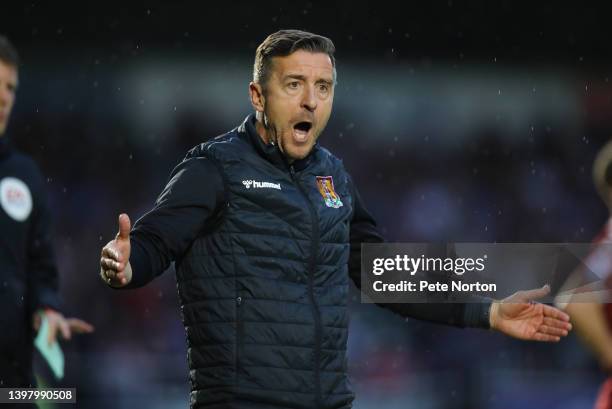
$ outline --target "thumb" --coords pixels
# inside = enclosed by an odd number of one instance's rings
[[[523,301],[527,301],[536,300],[544,297],[550,293],[550,285],[546,284],[540,288],[524,291],[521,293],[521,297],[520,297]]]
[[[119,227],[119,231],[117,235],[117,239],[129,239],[129,233],[131,229],[131,224],[130,219],[128,215],[124,213],[123,213],[119,215],[118,221]]]

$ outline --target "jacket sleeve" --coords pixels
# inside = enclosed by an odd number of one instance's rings
[[[33,189],[33,206],[27,246],[27,279],[30,297],[30,307],[32,311],[42,308],[49,308],[60,311],[61,307],[61,300],[59,296],[59,281],[58,272],[53,245],[52,219],[44,184],[42,176],[36,167],[37,177],[37,182]]]
[[[475,297],[468,303],[382,303],[378,305],[404,317],[409,317],[432,322],[460,327],[470,327],[489,328],[489,313],[491,301]],[[364,202],[350,177],[349,182],[353,198],[353,214],[350,229],[350,241],[349,274],[356,287],[361,290],[361,243],[381,243],[385,241],[378,229],[374,219],[365,207]]]
[[[143,286],[158,276],[169,267],[171,262],[181,258],[198,235],[210,227],[225,205],[225,185],[220,171],[212,160],[204,157],[192,157],[184,160],[172,171],[169,181],[157,199],[154,207],[136,222],[130,234],[131,249],[130,262],[133,274],[131,283],[123,288],[135,288]]]

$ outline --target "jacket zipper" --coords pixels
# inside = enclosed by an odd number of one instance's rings
[[[243,305],[242,307],[243,299],[239,291],[239,296],[235,298],[237,311],[236,312],[236,348],[235,352],[236,362],[236,386],[238,383],[238,376],[241,357],[241,352],[243,340],[243,320],[242,315]]]
[[[308,292],[312,308],[313,315],[315,323],[315,363],[314,367],[316,408],[320,408],[322,399],[321,394],[320,374],[321,344],[321,322],[320,311],[314,295],[314,278],[316,267],[317,256],[319,244],[319,220],[314,206],[296,176],[294,167],[291,164],[290,169],[291,177],[300,192],[305,199],[310,211],[312,225],[311,248],[311,253],[309,263],[309,271]]]

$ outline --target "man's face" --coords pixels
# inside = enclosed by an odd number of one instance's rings
[[[325,53],[312,53],[301,49],[288,56],[273,58],[269,77],[263,92],[262,102],[267,139],[276,141],[280,149],[289,160],[303,159],[312,149],[317,139],[325,127],[331,114],[334,92],[334,70],[330,57]]]
[[[0,136],[3,135],[6,129],[11,112],[14,104],[18,78],[17,70],[14,66],[8,65],[1,60],[0,61]]]

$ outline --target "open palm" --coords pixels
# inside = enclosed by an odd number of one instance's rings
[[[571,326],[568,315],[556,308],[543,304],[534,302],[534,300],[541,298],[548,294],[551,290],[547,285],[541,288],[527,291],[520,291],[498,302],[493,303],[491,311],[491,327],[505,334],[519,339],[552,342],[557,342],[571,330]]]

